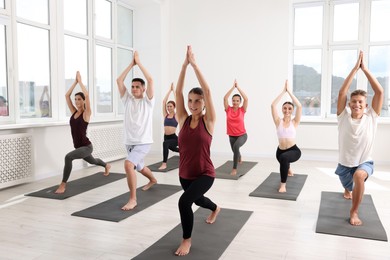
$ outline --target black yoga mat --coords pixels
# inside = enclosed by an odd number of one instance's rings
[[[298,174],[294,174],[294,176],[289,176],[287,180],[286,187],[287,192],[283,193],[278,192],[280,184],[280,173],[272,172],[253,192],[249,194],[249,196],[269,198],[276,199],[288,200],[292,200],[296,201],[305,182],[307,177],[307,175]]]
[[[126,177],[126,174],[115,173],[111,173],[107,176],[103,176],[104,172],[98,172],[98,173],[71,181],[67,183],[65,193],[61,194],[56,194],[54,193],[57,189],[59,185],[52,186],[38,191],[27,194],[24,196],[31,196],[45,198],[62,200],[82,193],[90,190],[118,180]]]
[[[191,259],[195,260],[204,259],[219,259],[223,253],[247,221],[253,212],[251,211],[246,211],[222,208],[215,223],[211,224],[207,224],[205,220],[210,213],[210,211],[202,208],[200,208],[195,212],[194,221],[194,226],[192,234],[192,245],[189,254],[183,257],[187,260]],[[182,232],[181,223],[148,248],[137,256],[133,258],[138,260],[143,259],[147,260],[154,259],[164,260],[173,259],[178,259],[178,257],[174,254],[178,247],[182,239]]]
[[[167,160],[167,168],[163,170],[161,170],[157,169],[161,166],[162,162],[162,161],[147,166],[151,171],[158,172],[167,172],[178,168],[179,166],[179,156],[173,156]]]
[[[131,216],[168,197],[183,189],[179,186],[175,185],[156,184],[146,191],[143,191],[141,187],[137,189],[137,205],[134,209],[126,211],[121,209],[129,200],[129,191],[123,194],[103,202],[80,211],[75,212],[70,215],[89,218],[109,221],[118,222]]]
[[[349,214],[352,201],[344,199],[343,193],[333,192],[322,192],[321,194],[321,200],[319,212],[316,229],[316,233],[320,233],[343,236],[384,241],[388,241],[386,232],[380,220],[373,202],[371,195],[364,195],[359,210],[359,217],[364,224],[360,226],[354,226],[349,223]]]
[[[222,165],[217,168],[216,169],[216,178],[225,179],[237,180],[251,170],[257,163],[258,162],[244,161],[240,164],[240,162],[237,167],[237,173],[236,175],[232,175],[230,174],[232,170],[233,165],[233,161],[227,161]]]

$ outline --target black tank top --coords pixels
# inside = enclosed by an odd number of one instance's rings
[[[91,143],[86,134],[88,125],[89,123],[83,120],[83,113],[82,113],[77,117],[79,118],[74,118],[74,116],[77,112],[77,111],[71,116],[70,121],[71,132],[73,140],[74,148],[77,148],[91,144]]]

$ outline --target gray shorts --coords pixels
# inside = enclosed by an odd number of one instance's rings
[[[144,159],[147,154],[150,150],[151,148],[151,144],[142,144],[140,145],[126,145],[127,155],[126,160],[130,161],[131,163],[135,165],[135,169],[140,172],[145,166]]]

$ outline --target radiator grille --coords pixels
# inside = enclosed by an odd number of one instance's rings
[[[28,181],[33,174],[32,156],[33,152],[32,147],[32,136],[29,134],[13,134],[11,135],[0,135],[0,188],[18,184]]]
[[[104,126],[94,126],[88,128],[88,136],[91,141],[93,145],[93,155],[95,158],[99,158],[105,161],[111,161],[126,158],[126,151],[125,146],[123,143],[123,125],[112,125],[108,126],[102,125]]]

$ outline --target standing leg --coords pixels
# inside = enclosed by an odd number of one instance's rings
[[[168,140],[166,140],[166,135],[164,135],[163,150],[163,161],[160,167],[157,169],[162,170],[163,170],[167,168],[167,161],[169,153],[169,147]]]
[[[122,208],[122,210],[130,210],[136,207],[137,203],[136,190],[137,182],[137,178],[135,170],[135,166],[133,163],[126,159],[124,163],[125,173],[126,171],[127,182],[130,193],[130,197],[128,202]]]
[[[368,176],[367,172],[363,170],[359,169],[354,173],[353,177],[354,185],[352,195],[353,193],[352,200],[352,206],[350,210],[350,224],[357,226],[361,225],[364,223],[359,219],[358,214],[358,210],[362,200],[364,193],[365,186],[364,183]]]
[[[66,184],[70,176],[70,175],[72,168],[72,164],[73,160],[77,159],[81,159],[91,154],[92,150],[92,146],[84,146],[76,149],[68,153],[65,157],[65,163],[63,171],[63,176],[61,184],[59,186],[55,192],[55,193],[60,194],[64,193],[66,189]]]
[[[179,207],[180,214],[182,227],[183,231],[183,239],[179,247],[176,251],[175,254],[180,256],[188,254],[191,246],[191,237],[193,226],[193,220],[194,220],[192,208],[192,204],[195,203],[200,206],[207,208],[211,210],[213,216],[210,215],[206,222],[211,223],[215,222],[215,220],[220,210],[218,206],[206,197],[203,196],[210,188],[214,182],[214,178],[207,176],[202,176],[195,180],[188,180],[180,178],[180,182],[184,190],[184,192],[180,198],[178,203]]]
[[[238,162],[242,160],[241,158],[240,149],[246,142],[247,140],[247,134],[244,134],[244,135],[236,137],[234,143],[233,141],[233,145],[231,141],[231,144],[234,155],[233,158],[233,169],[237,169]]]
[[[286,150],[281,150],[278,148],[277,154],[277,158],[280,164],[280,169],[281,181],[279,189],[279,192],[283,193],[286,192],[286,185],[288,173],[288,171],[290,167],[290,163],[293,162],[297,161],[300,157],[301,155],[301,151],[295,146],[293,146],[293,147]]]

